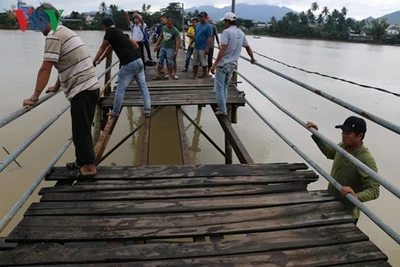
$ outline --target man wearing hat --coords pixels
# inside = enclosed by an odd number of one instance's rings
[[[193,79],[198,79],[198,71],[199,65],[202,67],[203,71],[201,78],[205,78],[207,74],[207,65],[208,67],[207,56],[211,45],[212,37],[212,29],[210,25],[207,21],[208,14],[203,11],[198,14],[199,22],[196,27],[195,32],[195,36],[191,40],[189,44],[189,48],[194,41],[193,62],[193,68],[194,70]]]
[[[230,81],[238,59],[241,53],[242,47],[245,47],[246,50],[251,59],[251,64],[256,62],[251,48],[248,43],[244,33],[236,27],[236,18],[235,13],[229,12],[224,15],[223,21],[225,29],[222,33],[220,41],[221,46],[217,57],[211,69],[211,73],[215,73],[214,90],[216,94],[217,102],[219,110],[214,114],[225,116],[227,115],[227,109],[226,104],[228,92],[228,86]]]
[[[331,175],[342,187],[340,193],[333,185],[329,184],[328,191],[333,194],[340,197],[343,204],[356,220],[356,224],[360,215],[359,209],[355,206],[344,196],[349,193],[355,197],[361,202],[369,201],[379,197],[379,188],[380,184],[358,167],[352,163],[323,141],[313,134],[312,138],[321,151],[328,159],[333,159],[334,161],[332,166]],[[342,129],[342,141],[338,145],[377,173],[376,162],[370,153],[367,147],[364,146],[363,141],[366,131],[366,123],[364,119],[352,116],[345,120],[343,124],[334,127]],[[307,126],[318,130],[318,126],[311,122],[307,122]]]
[[[106,115],[118,117],[122,108],[122,103],[127,86],[135,79],[142,94],[144,105],[144,112],[146,117],[150,117],[151,107],[150,95],[148,89],[145,78],[144,69],[144,64],[137,50],[136,50],[131,42],[120,29],[116,28],[113,19],[106,15],[102,20],[103,29],[106,31],[103,41],[93,61],[94,65],[99,64],[98,59],[105,53],[107,48],[111,45],[117,56],[120,61],[120,72],[119,72],[117,89],[115,95],[113,110]]]

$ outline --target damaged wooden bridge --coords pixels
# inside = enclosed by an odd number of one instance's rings
[[[220,151],[228,163],[232,163],[232,149],[241,164],[191,165],[183,123],[184,113],[181,107],[185,105],[211,106],[215,109],[215,98],[212,78],[192,80],[191,73],[181,74],[179,80],[152,81],[151,77],[155,74],[155,67],[147,67],[147,76],[153,106],[172,106],[176,108],[182,157],[182,165],[149,165],[149,135],[151,127],[151,118],[146,118],[142,124],[145,133],[142,146],[141,162],[140,166],[99,166],[97,176],[90,180],[71,180],[66,178],[66,167],[56,167],[47,175],[46,180],[55,182],[54,186],[42,188],[39,193],[40,201],[29,206],[22,220],[0,244],[0,266],[198,266],[308,266],[381,267],[390,266],[385,255],[354,223],[352,216],[346,212],[341,202],[325,191],[310,191],[306,188],[319,177],[303,163],[281,163],[255,164],[231,125],[236,121],[237,108],[245,104],[244,93],[237,90],[234,82],[228,95],[229,117],[217,117],[226,137],[225,151]],[[108,141],[116,124],[117,117],[97,124],[102,130],[95,148],[97,164],[102,162]],[[137,86],[131,85],[122,104],[126,106],[141,107],[143,103]],[[113,92],[100,99],[99,105],[104,114],[113,104]],[[184,56],[182,52],[177,63],[183,65]],[[99,111],[98,122],[105,116]]]

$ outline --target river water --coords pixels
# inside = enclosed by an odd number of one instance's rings
[[[271,38],[256,39],[249,37],[250,44],[255,51],[289,64],[358,82],[383,88],[400,93],[398,69],[399,47],[381,46],[336,42]],[[0,98],[0,118],[20,108],[23,99],[31,96],[43,53],[44,37],[38,32],[0,31],[0,79],[1,83]],[[282,105],[305,121],[311,120],[320,126],[320,132],[336,142],[341,141],[341,132],[333,127],[340,124],[353,113],[281,78],[244,61],[239,62],[239,71],[254,82]],[[69,115],[68,111],[17,159],[23,168],[13,163],[0,174],[0,219],[4,216],[46,166],[71,135]],[[394,123],[400,124],[400,99],[394,96],[291,69],[256,55],[259,62],[344,100]],[[241,107],[238,113],[238,123],[234,127],[255,162],[305,162],[263,123],[249,107]],[[247,99],[253,104],[282,132],[329,173],[332,163],[322,155],[310,137],[310,133],[277,109],[249,85],[243,82],[238,87],[246,92]],[[400,163],[398,165],[400,136],[369,121],[365,143],[377,161],[380,174],[400,188]],[[0,129],[0,146],[12,151],[51,117],[67,104],[63,95],[59,94],[38,108],[19,119]],[[152,152],[150,160],[152,164],[179,164],[178,149],[169,145],[174,123],[168,123],[168,108],[159,116],[160,126],[151,138],[159,138],[150,148]],[[188,140],[193,164],[215,164],[224,162],[222,156],[186,121]],[[382,187],[379,199],[366,203],[368,207],[396,231],[400,232],[399,200]],[[358,225],[388,256],[393,266],[400,266],[400,247],[363,214]],[[140,149],[141,131],[119,148],[118,152],[111,155],[103,164],[129,165],[137,164],[140,159]],[[223,134],[209,107],[198,111],[196,107],[183,107],[222,148]],[[120,118],[108,147],[113,146],[138,124],[142,118],[140,110],[133,108],[126,108]],[[84,31],[78,32],[87,46],[90,54],[94,56],[102,40],[103,32]],[[39,199],[35,192],[18,216],[1,235],[7,235],[11,229],[22,217],[23,212],[31,202]],[[310,185],[310,189],[326,189],[327,183],[322,176],[319,181]],[[72,146],[57,164],[62,165],[73,158]],[[55,83],[57,71],[53,70],[50,83]],[[104,63],[97,68],[99,75],[104,69]],[[0,154],[4,159],[7,155],[0,147]],[[44,182],[42,186],[48,186],[52,183]]]

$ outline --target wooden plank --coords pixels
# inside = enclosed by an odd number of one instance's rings
[[[159,99],[168,97],[172,97],[175,99],[184,99],[198,97],[215,97],[215,92],[211,89],[198,89],[196,90],[187,91],[179,90],[169,90],[157,91],[153,91],[151,95],[152,99]],[[141,98],[142,96],[140,91],[132,91],[130,92],[126,92],[124,96],[124,98],[129,99],[134,99]],[[233,91],[228,93],[228,96],[233,97],[239,97],[244,96],[244,92],[240,91]],[[109,96],[111,97],[115,97],[115,93],[114,92]]]
[[[101,134],[100,138],[99,139],[94,148],[95,153],[96,165],[98,165],[104,153],[106,147],[111,136],[115,126],[118,120],[118,117],[111,117],[108,121],[105,128]]]
[[[31,245],[29,248],[22,251],[13,251],[0,254],[0,266],[9,266],[27,264],[50,264],[73,263],[98,263],[124,261],[140,261],[196,257],[219,256],[235,255],[251,253],[257,253],[293,249],[298,249],[349,243],[354,242],[367,241],[368,237],[352,224],[342,224],[338,225],[306,228],[294,230],[287,230],[262,233],[246,238],[222,240],[216,243],[187,243],[151,244],[136,246],[129,246],[110,249],[91,247],[72,247],[49,243]]]
[[[124,240],[178,238],[208,235],[217,235],[238,234],[299,228],[353,222],[352,216],[346,212],[340,202],[323,202],[321,203],[301,204],[267,208],[255,209],[202,212],[175,214],[137,215],[111,215],[103,217],[95,216],[29,216],[25,217],[6,239],[7,242],[64,242]]]
[[[191,163],[187,137],[183,120],[183,116],[182,109],[180,108],[176,108],[176,112],[178,125],[178,128],[180,140],[181,149],[182,157],[182,161],[183,165],[188,165]]]
[[[93,263],[85,266],[275,266],[331,266],[335,264],[342,266],[380,266],[378,265],[370,265],[379,262],[385,262],[387,258],[372,242],[368,241],[346,244],[341,244],[329,239],[325,239],[321,242],[313,242],[323,244],[334,244],[310,248],[306,248],[297,242],[298,238],[294,236],[294,245],[288,243],[289,247],[300,248],[292,250],[272,250],[266,238],[257,240],[261,246],[257,245],[255,240],[244,239],[242,243],[262,251],[257,253],[247,253],[249,247],[235,245],[239,242],[231,241],[226,242],[224,247],[214,242],[215,248],[220,248],[221,252],[214,250],[210,243],[192,243],[180,245],[181,249],[176,249],[177,244],[165,245],[147,245],[131,246],[115,249],[104,250],[94,249],[84,249],[80,250],[67,248],[63,250],[61,245],[53,244],[39,244],[27,251],[32,253],[20,252],[20,254],[12,253],[0,256],[2,260],[0,266],[16,266],[24,264],[78,264]],[[216,256],[225,252],[229,255]],[[168,257],[173,260],[162,260]],[[242,253],[232,253],[236,250]],[[268,247],[263,249],[261,244]],[[198,257],[199,254],[208,256]],[[126,265],[133,262],[133,265]],[[232,244],[237,246],[232,248]],[[385,264],[381,266],[391,266]]]
[[[149,164],[149,151],[150,133],[150,128],[151,122],[150,118],[145,118],[145,122],[143,126],[144,127],[144,131],[142,143],[141,158],[141,165],[144,166]]]
[[[306,185],[297,183],[289,183],[285,184],[261,185],[239,185],[233,186],[213,187],[191,188],[167,189],[130,190],[102,191],[71,192],[63,193],[46,193],[40,200],[44,202],[81,201],[107,201],[130,200],[152,200],[180,198],[206,198],[218,196],[257,195],[275,193],[280,193],[302,191],[306,191]]]
[[[240,176],[253,176],[251,175],[262,176],[289,170],[303,170],[309,168],[304,163],[284,164],[278,164],[272,163],[270,164],[239,164],[227,165],[223,164],[207,165],[172,165],[164,166],[160,165],[154,166],[132,166],[118,167],[116,166],[98,167],[98,172],[95,179],[132,179],[161,178],[184,177],[195,177]],[[67,170],[65,167],[55,167],[46,177],[47,181],[56,180],[69,179],[64,175]]]
[[[171,99],[173,98],[162,100],[152,100],[152,106],[165,106],[188,105],[209,105],[216,104],[216,100],[214,96],[214,98],[194,99]],[[127,107],[131,106],[138,107],[143,107],[143,102],[139,99],[124,99],[121,105]],[[230,104],[240,105],[244,106],[245,102],[244,98],[234,97],[236,98],[229,98],[228,96],[227,103]],[[110,108],[113,106],[113,102],[112,97],[101,102],[102,107],[106,108]]]
[[[366,262],[366,261],[359,263],[348,264],[342,265],[330,265],[330,267],[390,267],[393,265],[390,265],[387,261],[379,260],[377,261],[372,261]]]
[[[265,185],[279,183],[294,183],[292,182],[307,184],[318,180],[318,176],[312,171],[298,171],[290,173],[280,173],[263,176],[244,176],[222,177],[202,177],[171,179],[165,179],[129,180],[106,180],[84,181],[77,183],[72,186],[44,187],[39,191],[39,195],[42,195],[46,193],[65,192],[84,192],[93,191],[116,190],[151,189],[182,188],[208,187],[215,186],[248,185]]]
[[[89,197],[85,199],[91,202],[50,202],[32,203],[25,214],[25,216],[82,215],[94,215],[147,214],[172,213],[210,211],[239,209],[260,208],[265,208],[277,206],[308,203],[325,202],[336,200],[335,197],[326,191],[316,191],[310,192],[304,191],[302,192],[292,192],[279,194],[275,194],[251,196],[223,197],[184,199],[174,199],[159,201],[130,201],[92,202],[98,199]]]
[[[0,237],[0,251],[9,250],[13,249],[18,245],[15,243],[5,243],[5,237]],[[0,260],[1,262],[1,258]]]
[[[225,135],[234,150],[236,155],[241,163],[254,163],[254,162],[247,150],[236,133],[231,124],[228,118],[229,117],[221,116],[216,116],[216,117],[225,133]],[[215,112],[216,111],[215,107],[213,107],[213,111]]]

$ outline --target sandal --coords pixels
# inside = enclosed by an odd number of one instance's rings
[[[113,117],[117,117],[120,115],[118,114],[117,114],[111,111],[112,112],[107,113],[107,116]]]
[[[74,170],[82,168],[75,163],[77,162],[70,162],[66,164],[66,168],[69,170]]]
[[[75,169],[77,170],[71,170],[71,171],[67,173],[67,178],[82,179],[92,179],[97,175],[95,174],[84,175],[82,174],[80,169]]]
[[[214,115],[218,116],[222,116],[227,117],[227,114],[222,113],[219,111],[218,111],[214,113],[216,114]]]
[[[151,116],[151,114],[149,113],[144,113],[144,115],[146,118],[150,118]]]

